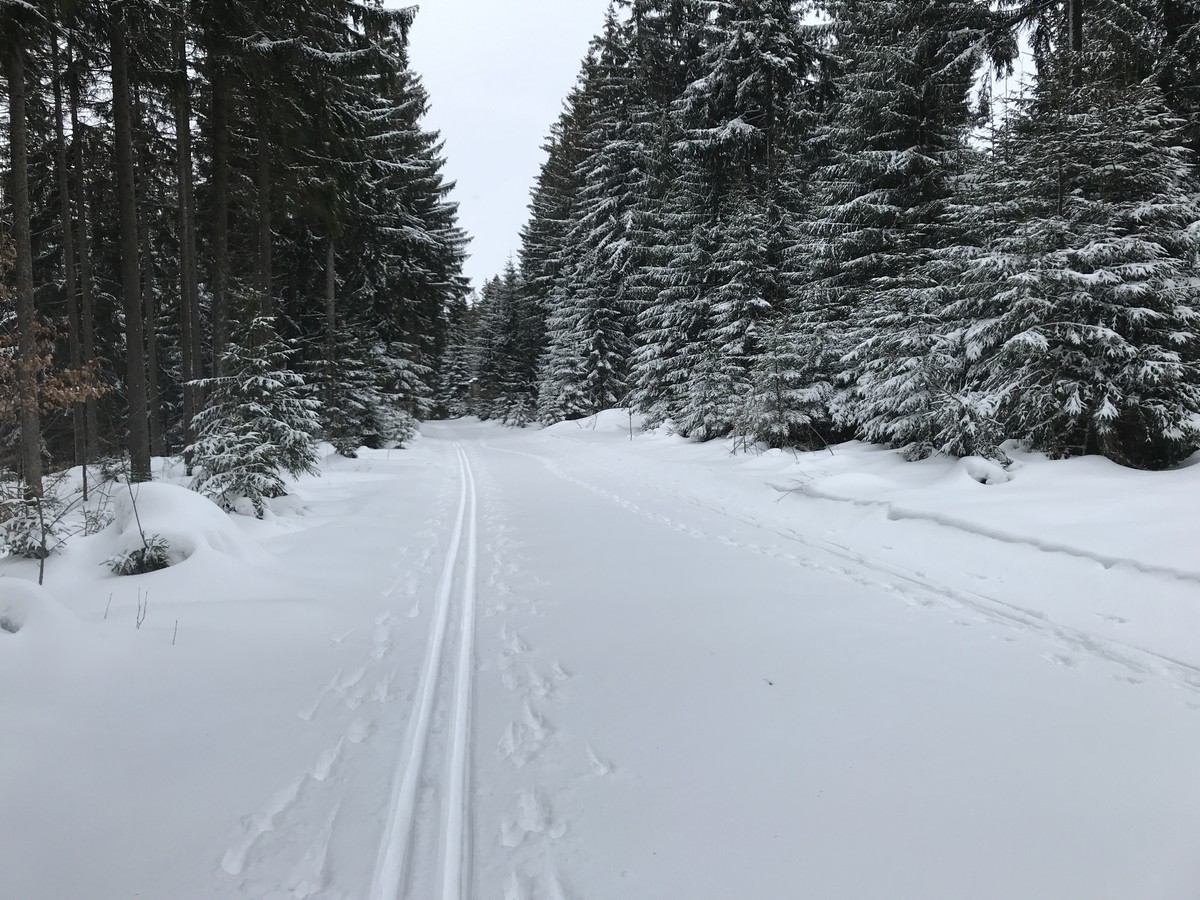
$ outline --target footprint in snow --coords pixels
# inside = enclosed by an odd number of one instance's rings
[[[261,837],[275,828],[275,819],[295,803],[299,795],[305,779],[301,778],[287,786],[275,795],[265,809],[244,818],[239,825],[239,834],[223,856],[221,865],[224,871],[231,875],[239,875],[243,871],[251,850]]]
[[[597,754],[589,743],[585,743],[585,752],[589,766],[596,777],[606,777],[614,773],[616,767],[610,762],[603,759]]]
[[[382,660],[391,649],[391,630],[388,624],[384,623],[375,625],[373,636],[373,643],[372,658],[377,661]]]
[[[392,675],[389,675],[379,680],[373,687],[372,692],[373,699],[380,704],[386,703],[390,699],[391,691]]]
[[[501,826],[501,843],[506,847],[512,849],[521,846],[530,835],[544,834],[553,839],[561,838],[566,832],[566,824],[556,818],[548,802],[535,790],[521,792],[517,802],[517,809],[513,815],[504,817]]]
[[[343,748],[343,741],[339,740],[334,746],[323,752],[309,772],[310,777],[317,782],[323,782],[327,780],[340,756]]]
[[[572,678],[573,674],[562,665],[560,661],[555,660],[551,667],[551,673],[554,678],[559,681],[566,681]]]
[[[529,702],[525,702],[521,719],[510,721],[498,744],[501,756],[508,759],[520,769],[539,754],[555,731],[541,715],[536,712]]]
[[[371,727],[370,722],[366,719],[359,717],[354,720],[349,727],[346,734],[346,739],[353,744],[359,744],[369,735]]]
[[[1073,658],[1064,654],[1054,654],[1050,655],[1043,655],[1042,658],[1055,665],[1065,668],[1073,669],[1078,667],[1078,662]]]
[[[299,862],[288,879],[288,886],[293,897],[302,899],[312,897],[321,892],[328,885],[328,853],[336,818],[340,807],[336,805],[329,818],[317,837],[316,841]]]
[[[342,679],[338,685],[339,692],[344,692],[355,686],[362,680],[366,673],[367,669],[366,665],[362,665],[353,670],[349,675]]]

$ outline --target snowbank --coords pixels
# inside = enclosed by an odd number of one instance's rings
[[[251,539],[211,500],[187,488],[165,483],[143,483],[113,491],[114,521],[97,539],[108,544],[104,549],[114,557],[142,549],[144,537],[159,536],[168,543],[170,564],[175,565],[196,555],[209,552],[242,559],[257,558],[258,551]]]
[[[52,641],[77,632],[83,627],[81,621],[59,604],[48,591],[24,580],[10,577],[0,577],[0,656],[8,646],[8,641]]]
[[[942,457],[912,463],[888,448],[852,441],[811,453],[776,450],[744,452],[729,439],[698,444],[675,435],[666,427],[642,433],[636,414],[631,450],[640,460],[665,465],[659,483],[694,486],[681,463],[706,472],[705,493],[726,485],[714,495],[723,504],[754,482],[780,493],[878,511],[887,521],[916,520],[961,532],[1093,561],[1107,568],[1122,566],[1187,582],[1200,582],[1200,562],[1194,549],[1200,530],[1190,525],[1200,501],[1200,464],[1195,460],[1173,471],[1149,472],[1125,468],[1099,456],[1054,461],[1010,443],[1004,449],[1013,461],[1007,468],[982,458],[950,459]],[[628,412],[617,409],[575,422],[560,423],[544,430],[545,437],[601,445],[630,445]]]

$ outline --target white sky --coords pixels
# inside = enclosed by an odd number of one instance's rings
[[[410,57],[413,68],[422,76],[432,103],[425,125],[440,131],[446,143],[447,176],[458,183],[454,198],[460,205],[460,222],[472,238],[465,272],[476,286],[501,270],[507,258],[517,254],[520,229],[528,217],[529,193],[544,156],[540,147],[576,77],[590,39],[601,29],[608,0],[419,0],[420,10],[410,36]],[[393,0],[388,5],[409,5]]]

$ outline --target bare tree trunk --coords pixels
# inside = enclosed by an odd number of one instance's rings
[[[332,411],[336,399],[334,390],[335,378],[337,331],[336,286],[336,251],[334,237],[328,239],[326,254],[325,269],[326,355],[326,401]]]
[[[56,153],[56,176],[59,199],[65,294],[68,322],[69,355],[71,367],[76,369],[82,364],[81,329],[73,234],[73,215],[68,173],[64,120],[63,96],[58,33],[51,38],[51,74],[55,109]],[[85,415],[82,403],[73,406],[74,459],[75,465],[83,465],[86,457]]]
[[[227,61],[217,48],[215,35],[210,30],[208,47],[211,75],[212,100],[210,114],[213,206],[212,263],[212,322],[213,368],[217,375],[225,375],[223,358],[230,334],[229,261],[228,241],[229,219],[229,167],[230,163],[229,108],[229,79],[226,70]]]
[[[73,48],[69,42],[67,55],[71,65],[69,80],[69,99],[76,182],[77,242],[82,355],[84,361],[90,363],[95,359],[94,333],[94,306],[91,281],[89,207],[85,161],[85,151],[78,112],[80,107],[80,76],[74,65]],[[94,398],[89,397],[84,404],[84,418],[85,452],[81,463],[84,467],[86,495],[86,467],[99,446],[97,405]]]
[[[114,10],[112,29],[112,81],[123,309],[126,321],[128,421],[128,447],[130,455],[130,479],[135,482],[151,480],[150,447],[148,430],[145,343],[141,290],[136,192],[136,171],[134,155],[132,120],[132,96],[129,77],[128,31],[125,21],[125,8]]]
[[[274,316],[272,289],[272,202],[271,139],[268,106],[268,100],[261,88],[257,101],[257,146],[258,168],[257,175],[258,221],[258,250],[256,282],[259,315]]]
[[[199,400],[197,390],[191,383],[202,376],[196,238],[193,194],[190,90],[187,63],[186,28],[182,16],[174,36],[177,71],[175,114],[176,132],[180,254],[180,315],[182,354],[183,435],[186,460],[190,468],[190,454],[186,449],[195,440],[194,419],[198,410]]]
[[[166,456],[162,402],[159,379],[157,328],[158,310],[153,249],[150,228],[149,208],[152,203],[149,184],[142,184],[137,196],[139,241],[141,246],[143,323],[146,341],[148,427],[151,456]],[[148,173],[153,163],[148,123],[140,91],[134,91],[141,172]]]
[[[8,53],[7,66],[10,109],[10,154],[13,218],[13,235],[15,247],[15,280],[18,338],[18,419],[20,427],[20,464],[27,495],[39,499],[42,494],[42,469],[40,419],[36,364],[37,353],[36,314],[34,303],[27,142],[25,66],[24,49],[18,40]]]
[[[1083,75],[1082,54],[1084,47],[1084,6],[1085,0],[1069,0],[1068,18],[1069,40],[1071,55],[1072,85],[1077,89],[1082,87]]]

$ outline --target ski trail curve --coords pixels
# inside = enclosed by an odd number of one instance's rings
[[[475,484],[464,450],[455,442],[461,485],[461,492],[454,527],[435,598],[435,620],[431,630],[416,695],[416,707],[407,732],[406,747],[398,759],[389,806],[367,900],[398,900],[404,895],[412,862],[411,856],[418,815],[418,793],[432,730],[449,623],[453,607],[455,574],[465,534],[467,566],[461,601],[461,622],[452,711],[453,735],[449,748],[450,764],[442,865],[443,899],[461,899],[465,868],[466,828],[469,822],[466,793],[469,760],[470,716],[473,668],[474,590],[477,534]]]

